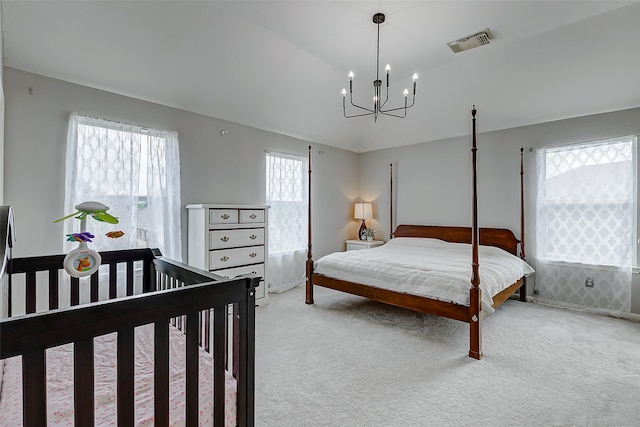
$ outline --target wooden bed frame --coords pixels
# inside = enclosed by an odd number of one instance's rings
[[[169,326],[170,322],[186,334],[185,399],[184,405],[186,425],[197,425],[199,412],[199,372],[198,355],[200,346],[213,355],[214,426],[224,426],[225,370],[231,372],[237,383],[237,426],[254,426],[255,288],[259,282],[258,276],[227,279],[163,257],[158,250],[146,249],[101,252],[102,265],[108,265],[109,300],[98,301],[99,272],[90,275],[90,284],[68,276],[71,308],[58,308],[61,295],[59,279],[65,255],[12,259],[13,234],[12,209],[4,205],[0,210],[0,293],[4,318],[0,319],[0,360],[22,354],[23,421],[24,427],[47,425],[46,349],[74,342],[74,409],[75,425],[94,426],[94,369],[93,338],[117,331],[117,426],[134,426],[134,327],[154,323],[154,376],[155,426],[169,426]],[[11,303],[17,288],[11,284],[19,279],[24,282],[25,315],[13,317]],[[125,266],[126,296],[117,298],[117,265]],[[142,294],[134,295],[134,266],[142,264]],[[37,292],[48,291],[48,311],[36,312]],[[91,303],[80,304],[80,287],[89,285]],[[233,312],[233,326],[228,325],[229,309]]]
[[[474,105],[472,112],[472,183],[473,187],[472,214],[472,227],[431,226],[417,225],[399,225],[391,237],[412,237],[435,238],[456,243],[467,243],[472,245],[472,268],[469,306],[422,297],[331,278],[313,272],[311,220],[311,197],[309,196],[309,211],[308,248],[306,266],[306,304],[314,304],[313,286],[316,285],[364,297],[384,303],[420,312],[449,318],[470,323],[470,345],[469,356],[476,359],[482,359],[482,320],[487,316],[481,309],[481,297],[478,256],[478,244],[498,247],[517,256],[517,248],[520,243],[520,257],[524,259],[524,186],[523,148],[520,149],[521,201],[521,235],[523,240],[521,243],[510,230],[495,228],[478,228],[477,207],[476,110]],[[526,301],[526,278],[523,277],[493,297],[493,308],[497,308],[519,289],[519,301]],[[311,194],[311,147],[309,147],[309,195]],[[393,230],[393,202],[391,198],[390,230]],[[390,188],[390,196],[394,188],[391,171]]]

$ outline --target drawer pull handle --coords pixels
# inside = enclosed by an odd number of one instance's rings
[[[256,271],[252,271],[252,275],[253,274],[257,275],[258,273]]]
[[[227,214],[222,214],[220,217],[225,220],[230,218],[231,217]]]
[[[251,214],[249,215],[250,219],[256,219],[257,217],[257,215],[255,214]]]
[[[225,256],[224,256],[220,258],[220,261],[225,262],[229,260],[229,257]]]
[[[252,258],[253,258],[257,256],[257,254],[256,253],[252,253],[248,255]]]
[[[254,234],[248,237],[251,239],[254,240],[258,237]]]
[[[224,242],[225,242],[229,241],[229,237],[225,236],[224,236],[219,239]]]

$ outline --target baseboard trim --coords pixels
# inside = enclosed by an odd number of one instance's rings
[[[629,316],[629,320],[636,322],[640,322],[640,314],[630,313]]]

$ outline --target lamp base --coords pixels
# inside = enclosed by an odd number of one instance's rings
[[[363,218],[358,234],[359,240],[364,240],[366,239],[364,235],[365,230],[367,230],[366,223],[365,225],[365,221]]]

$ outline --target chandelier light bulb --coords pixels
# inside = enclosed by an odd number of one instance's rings
[[[413,78],[413,82],[415,82],[418,80],[418,76],[417,73],[414,73]]]
[[[404,92],[403,93],[405,98],[407,97],[409,92],[408,93],[408,89],[405,88]]]
[[[385,68],[385,71],[388,75],[390,71],[390,66],[388,63]]]
[[[354,73],[351,71],[349,74],[349,80],[352,81],[354,77]]]
[[[342,93],[343,98],[346,97],[346,88],[343,88],[341,93]]]

